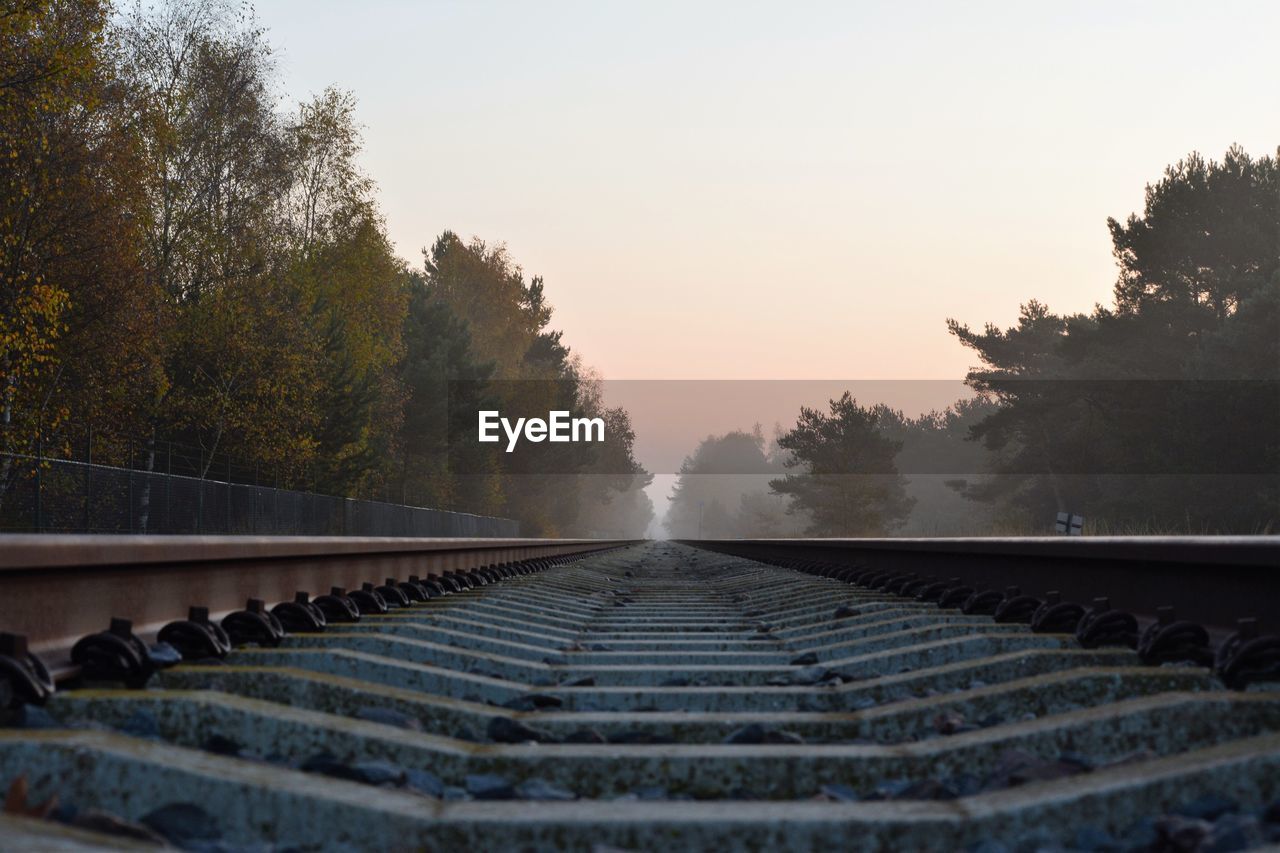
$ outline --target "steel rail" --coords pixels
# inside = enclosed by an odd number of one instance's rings
[[[1065,598],[1087,602],[1098,596],[1108,596],[1116,606],[1149,617],[1157,606],[1172,605],[1180,617],[1220,630],[1231,628],[1240,617],[1255,617],[1263,631],[1280,631],[1280,535],[1253,536],[922,538],[700,540],[679,541],[716,552],[753,559],[800,558],[868,568],[937,576],[940,581],[954,576],[977,588],[1003,589],[1015,585],[1036,596],[1057,589]]]
[[[382,583],[385,578],[463,570],[530,559],[594,551],[625,544],[626,540],[349,537],[156,536],[0,534],[0,624],[6,632],[26,635],[31,651],[59,670],[71,646],[81,637],[104,629],[112,616],[132,621],[136,635],[147,638],[169,621],[184,618],[188,606],[206,606],[214,617],[245,606],[246,599],[259,598],[269,603],[292,599],[297,590],[321,595],[332,587],[357,588],[364,582]]]

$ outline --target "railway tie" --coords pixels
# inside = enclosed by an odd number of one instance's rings
[[[129,642],[127,624],[80,648],[85,670],[75,689],[59,689],[43,704],[14,702],[0,734],[0,780],[10,792],[0,824],[0,849],[131,849],[161,842],[191,850],[812,850],[1236,850],[1280,843],[1280,691],[1266,678],[1229,688],[1205,659],[1197,634],[1168,632],[1171,653],[1153,665],[1125,642],[1083,643],[1078,631],[1033,630],[1020,590],[950,601],[919,579],[802,571],[671,543],[647,544],[437,580],[396,579],[291,602],[250,603],[237,618],[216,623],[195,609],[166,634],[188,659],[144,673],[142,690],[108,674],[107,652]],[[1092,619],[1119,635],[1137,627],[1095,603]],[[230,630],[220,654],[215,623]]]

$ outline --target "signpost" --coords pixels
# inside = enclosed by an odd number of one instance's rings
[[[1060,534],[1064,534],[1074,536],[1082,535],[1084,522],[1085,520],[1083,516],[1072,514],[1068,512],[1058,512],[1056,519],[1056,531]]]

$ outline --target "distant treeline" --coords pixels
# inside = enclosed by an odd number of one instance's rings
[[[4,460],[64,442],[73,425],[91,424],[148,442],[171,441],[199,447],[209,460],[228,454],[282,474],[280,484],[340,494],[389,494],[418,504],[521,519],[526,534],[639,534],[653,516],[642,489],[651,478],[634,460],[628,413],[602,406],[597,381],[561,341],[540,278],[527,279],[502,246],[443,233],[425,250],[422,265],[411,269],[394,255],[371,180],[357,167],[362,144],[351,94],[333,89],[287,110],[280,103],[270,47],[249,16],[219,0],[181,0],[120,11],[104,0],[7,2],[0,17],[0,395]],[[448,439],[463,428],[454,421],[481,405],[544,412],[557,407],[606,418],[606,444],[558,447],[551,477],[486,448]],[[7,461],[0,473],[0,512],[7,481],[24,473]],[[110,444],[94,460],[110,464]]]
[[[976,397],[914,421],[882,405],[861,406],[847,394],[824,410],[801,409],[796,426],[778,433],[767,450],[761,431],[709,437],[684,462],[666,523],[672,534],[726,536],[935,534],[1048,532],[1058,511],[1085,515],[1089,531],[1119,533],[1274,533],[1280,523],[1280,175],[1275,157],[1253,158],[1235,146],[1218,163],[1193,153],[1147,187],[1144,214],[1107,222],[1119,271],[1112,304],[1087,314],[1057,315],[1036,300],[1023,304],[1017,326],[1003,330],[989,323],[980,333],[951,319],[947,329],[982,362],[966,375]]]

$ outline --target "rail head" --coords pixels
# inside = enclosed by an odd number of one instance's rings
[[[1074,559],[1079,560],[1116,560],[1135,562],[1191,563],[1225,565],[1253,565],[1280,569],[1280,535],[1232,536],[1081,536],[891,538],[720,539],[678,540],[687,544],[712,548],[741,545],[757,548],[809,549],[815,552],[902,553]]]
[[[518,549],[580,548],[591,551],[592,546],[611,547],[622,540],[507,538],[446,538],[216,535],[0,534],[0,572],[53,568],[87,569],[100,566],[189,565],[212,562],[244,560],[271,560],[381,556],[397,554],[439,555],[444,554],[476,555]]]
[[[1184,536],[928,538],[681,540],[686,544],[743,557],[761,559],[802,559],[946,578],[955,576],[974,587],[1000,589],[1015,585],[1036,596],[1057,589],[1066,598],[1085,602],[1104,595],[1121,607],[1152,616],[1158,606],[1173,606],[1179,617],[1201,622],[1212,628],[1230,629],[1240,617],[1255,617],[1266,630],[1280,630],[1280,535],[1252,536]]]
[[[385,579],[478,568],[488,565],[601,550],[628,544],[633,540],[577,539],[515,539],[338,537],[41,535],[0,535],[0,631],[27,636],[31,649],[55,662],[78,638],[104,629],[112,617],[130,619],[138,636],[147,636],[171,620],[184,618],[190,606],[206,607],[214,616],[244,607],[248,599],[257,598],[269,603],[291,600],[298,591],[321,595],[334,587],[357,589],[366,582],[381,585]]]

